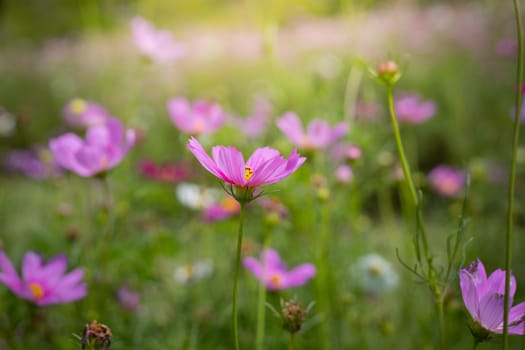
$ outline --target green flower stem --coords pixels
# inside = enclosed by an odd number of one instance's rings
[[[318,201],[321,213],[321,223],[319,239],[317,242],[318,246],[318,255],[317,259],[318,273],[317,279],[318,301],[319,310],[323,315],[323,321],[321,325],[322,337],[322,349],[327,350],[332,348],[330,339],[331,332],[330,321],[331,323],[330,310],[330,302],[328,294],[329,288],[329,283],[327,265],[328,251],[330,218],[329,211],[329,207],[325,202]]]
[[[266,287],[264,283],[260,283],[258,287],[258,297],[257,316],[256,339],[256,350],[261,350],[263,349],[265,329],[265,322],[266,300]],[[271,240],[271,232],[268,232],[265,236],[263,243],[263,252],[269,247]],[[267,262],[263,262],[265,267]]]
[[[295,335],[294,333],[290,333],[290,339],[288,347],[288,350],[294,350]]]
[[[240,268],[241,252],[243,236],[243,231],[244,211],[245,203],[241,201],[240,204],[239,227],[238,234],[236,253],[236,258],[234,278],[233,291],[233,305],[232,320],[234,337],[235,349],[239,350],[238,325],[238,280],[240,272]]]
[[[474,339],[474,343],[472,349],[472,350],[476,350],[478,346],[479,342],[478,340]]]
[[[518,43],[518,57],[516,77],[516,86],[515,113],[512,153],[511,168],[509,179],[508,196],[507,221],[506,242],[505,265],[505,284],[504,305],[503,328],[503,349],[507,350],[509,345],[508,342],[508,328],[509,304],[511,257],[511,243],[513,223],[513,205],[515,188],[516,166],[517,151],[519,143],[519,137],[520,117],[522,98],[523,62],[524,55],[523,40],[523,27],[521,19],[521,13],[518,0],[513,0],[516,23]]]

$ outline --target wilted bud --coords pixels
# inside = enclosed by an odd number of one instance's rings
[[[400,78],[401,74],[400,75],[398,64],[391,60],[389,60],[379,64],[377,67],[377,75],[379,79],[386,83],[390,85],[394,83]]]
[[[82,346],[82,350],[108,350],[111,344],[112,333],[109,327],[103,324],[99,323],[94,319],[90,324],[86,324],[81,341]]]
[[[298,332],[301,328],[304,321],[306,317],[307,313],[302,307],[300,303],[294,300],[291,300],[284,303],[282,307],[283,319],[283,328],[289,332],[294,333]]]

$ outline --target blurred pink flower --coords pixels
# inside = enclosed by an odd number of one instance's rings
[[[49,146],[55,157],[58,164],[64,168],[84,177],[88,177],[102,173],[118,165],[134,143],[135,139],[135,132],[132,130],[125,131],[122,124],[118,119],[109,117],[106,124],[92,126],[87,130],[85,140],[72,133],[67,133],[49,141]]]
[[[404,122],[414,124],[419,124],[424,122],[431,118],[435,115],[437,109],[436,104],[432,101],[423,101],[415,94],[411,94],[396,98],[396,110],[397,118],[400,122]]]
[[[335,173],[336,180],[340,183],[346,184],[347,183],[351,182],[353,179],[353,171],[351,167],[348,165],[345,164],[338,166]]]
[[[265,132],[271,117],[272,107],[269,101],[265,99],[258,98],[255,103],[251,115],[245,118],[235,117],[231,117],[233,125],[243,132],[247,137],[251,138],[259,136]]]
[[[183,164],[171,164],[169,163],[157,164],[152,161],[148,159],[144,159],[139,162],[138,167],[141,174],[145,177],[151,180],[166,183],[175,184],[185,180],[189,177],[190,173],[189,167]]]
[[[516,39],[504,38],[500,40],[496,43],[496,45],[495,50],[498,55],[505,57],[512,57],[516,55],[518,48],[518,44]]]
[[[341,142],[334,146],[331,152],[331,155],[334,159],[339,160],[353,162],[359,160],[362,156],[362,151],[360,147],[354,144],[347,143],[345,142]]]
[[[213,203],[204,209],[203,217],[206,222],[214,222],[224,220],[236,215],[240,212],[240,204],[232,197],[228,196],[221,201],[217,203]]]
[[[343,122],[336,125],[332,128],[326,121],[319,119],[313,119],[308,125],[305,132],[299,118],[294,112],[287,112],[282,117],[277,120],[277,126],[294,145],[303,150],[317,150],[325,148],[329,146],[348,132],[348,125]]]
[[[57,177],[62,175],[63,169],[58,165],[50,151],[42,146],[36,145],[29,149],[11,150],[4,156],[3,163],[4,166],[8,171],[19,172],[31,178],[38,180],[45,179],[51,177]]]
[[[372,101],[361,101],[356,103],[355,110],[355,115],[357,119],[367,121],[373,121],[377,120],[383,111],[382,107],[379,103]]]
[[[316,273],[316,269],[314,265],[309,263],[302,264],[292,270],[288,270],[285,264],[281,260],[277,252],[272,249],[267,249],[261,253],[260,261],[252,257],[246,257],[242,260],[244,265],[269,291],[276,291],[289,288],[301,286],[307,283],[310,279],[314,277]]]
[[[0,281],[19,297],[26,299],[40,306],[62,303],[66,303],[78,300],[86,296],[87,292],[86,284],[82,282],[83,274],[83,270],[78,268],[66,274],[67,262],[67,258],[63,255],[56,256],[44,264],[42,257],[34,252],[27,252],[24,256],[22,264],[22,280],[18,275],[11,262],[2,250],[0,252]]]
[[[184,46],[174,40],[172,33],[166,30],[157,30],[151,23],[140,17],[134,17],[130,22],[133,39],[141,53],[156,63],[170,63],[179,59],[185,55],[186,50]]]
[[[120,287],[117,292],[117,297],[120,304],[123,309],[130,312],[137,312],[140,302],[140,294],[132,290],[127,287]]]
[[[428,176],[431,185],[436,192],[443,196],[450,197],[454,197],[460,194],[464,187],[466,182],[466,175],[464,171],[445,165],[440,165],[431,170]]]
[[[80,98],[74,98],[65,105],[62,111],[63,116],[66,122],[70,127],[81,128],[87,128],[95,125],[104,124],[110,116],[107,110],[102,106],[92,101],[85,100]]]
[[[216,103],[201,100],[197,100],[191,105],[187,99],[179,97],[177,98],[170,99],[167,104],[167,109],[171,120],[179,130],[194,136],[213,133],[223,125],[226,120],[226,114],[222,109],[220,105]]]
[[[259,148],[254,152],[246,162],[241,152],[231,146],[216,146],[212,148],[213,159],[210,157],[195,138],[191,137],[188,144],[189,149],[205,169],[220,179],[234,186],[236,189],[230,188],[230,194],[236,199],[240,201],[249,201],[253,199],[258,195],[253,192],[260,186],[277,183],[290,175],[302,165],[306,159],[305,157],[300,157],[294,149],[288,159],[283,158],[278,151],[269,147]]]

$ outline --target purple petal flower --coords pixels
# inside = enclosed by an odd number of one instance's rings
[[[319,119],[313,119],[308,125],[306,131],[304,131],[299,117],[294,112],[288,112],[276,121],[279,128],[292,143],[300,149],[309,150],[316,150],[326,148],[343,136],[348,130],[348,125],[343,122],[338,124],[332,128],[326,121]]]
[[[487,278],[484,266],[478,258],[466,268],[459,271],[460,282],[460,286],[464,303],[474,322],[488,332],[501,334],[503,330],[504,298],[505,290],[505,271],[499,269],[495,271]],[[521,335],[525,334],[525,303],[521,303],[509,309],[509,334]],[[509,298],[509,305],[512,305],[513,299],[516,289],[516,281],[513,275],[511,275]]]
[[[8,152],[4,158],[3,163],[4,167],[9,171],[20,172],[29,177],[34,179],[39,180],[51,177],[57,177],[63,174],[63,170],[57,163],[49,150],[40,145],[36,145],[29,149],[15,150]]]
[[[87,130],[85,140],[72,133],[65,134],[50,141],[49,146],[55,157],[58,164],[64,168],[84,177],[89,177],[106,171],[118,165],[134,143],[135,141],[135,132],[132,130],[125,131],[121,122],[117,119],[110,117],[105,124],[96,125],[91,127]]]
[[[227,219],[233,216],[238,214],[240,210],[240,206],[238,202],[232,197],[228,196],[219,203],[213,203],[207,207],[204,211],[204,220],[207,222],[213,222]]]
[[[78,300],[86,296],[87,292],[86,284],[82,281],[83,277],[83,270],[79,268],[65,274],[67,267],[67,258],[63,255],[57,256],[44,263],[41,256],[33,252],[27,252],[24,256],[22,266],[22,278],[20,278],[10,261],[3,251],[0,251],[0,282],[7,286],[13,293],[20,297],[28,300],[40,306],[61,303],[66,303]]]
[[[437,193],[443,196],[450,197],[454,197],[460,194],[464,187],[466,182],[466,177],[465,173],[461,170],[445,165],[440,165],[431,170],[428,176],[431,185]]]
[[[170,31],[164,30],[157,30],[151,23],[140,17],[134,17],[130,23],[133,38],[136,45],[141,53],[153,61],[159,63],[170,63],[179,59],[185,55],[186,51],[185,47],[181,43],[176,43]]]
[[[418,95],[412,94],[405,96],[396,98],[396,112],[398,121],[414,124],[419,124],[424,122],[431,118],[435,115],[437,109],[436,104],[432,101],[421,101]]]
[[[306,158],[300,157],[294,149],[288,159],[283,158],[278,151],[269,147],[260,148],[255,151],[246,162],[241,152],[231,146],[216,146],[212,148],[212,153],[213,159],[208,155],[197,140],[192,136],[189,141],[188,147],[204,168],[217,177],[238,188],[245,189],[252,194],[254,189],[260,186],[276,183],[282,180],[294,172],[299,166],[303,164]]]
[[[259,261],[252,257],[247,257],[243,259],[243,264],[259,281],[265,285],[268,290],[274,291],[301,286],[307,283],[310,279],[314,277],[316,273],[315,265],[308,263],[303,264],[291,270],[287,270],[286,266],[281,260],[277,252],[272,249],[266,249],[261,255],[261,260]]]
[[[196,136],[202,134],[209,134],[214,132],[222,126],[226,120],[226,114],[222,109],[219,104],[201,100],[196,100],[192,106],[186,98],[173,98],[167,102],[167,107],[170,118],[177,128],[183,132]]]
[[[74,98],[65,105],[62,111],[63,116],[67,124],[72,127],[79,128],[86,128],[97,125],[106,123],[110,115],[104,107],[94,102],[78,98]]]

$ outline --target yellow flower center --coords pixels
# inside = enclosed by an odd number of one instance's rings
[[[253,170],[250,166],[246,165],[245,166],[245,177],[246,181],[250,180],[250,179],[253,175],[254,171]]]
[[[71,101],[70,106],[71,110],[73,113],[78,115],[84,112],[87,108],[87,104],[84,100],[79,98],[76,98]]]
[[[44,295],[44,290],[42,286],[38,283],[30,283],[29,285],[29,289],[30,289],[35,299],[37,300],[41,299]]]
[[[368,271],[371,276],[380,276],[382,273],[382,271],[380,267],[376,265],[371,265],[368,267]]]
[[[281,287],[282,284],[282,280],[280,276],[275,274],[271,276],[270,275],[269,281],[271,285],[277,288]]]

